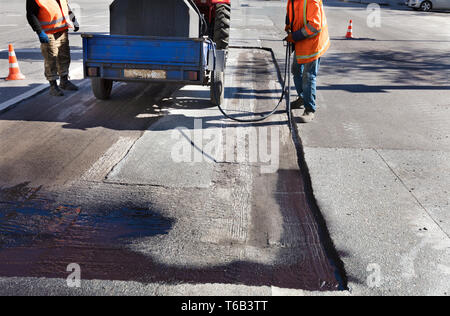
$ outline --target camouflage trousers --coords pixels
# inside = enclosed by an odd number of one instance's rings
[[[69,36],[67,31],[57,33],[53,34],[48,34],[49,39],[49,43],[41,44],[41,48],[42,54],[44,58],[45,64],[45,76],[48,81],[53,81],[58,79],[63,76],[67,76],[69,73],[69,69],[71,61],[69,41]]]

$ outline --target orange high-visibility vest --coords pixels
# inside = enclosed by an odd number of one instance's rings
[[[40,8],[39,12],[38,19],[44,32],[48,34],[52,34],[66,30],[72,26],[69,24],[70,18],[69,16],[67,0],[60,0],[61,7],[57,0],[35,0]]]
[[[287,15],[290,24],[293,19],[293,27],[292,32],[301,31],[305,39],[299,41],[295,43],[295,51],[298,63],[303,64],[309,63],[319,58],[326,53],[330,46],[330,41],[327,21],[324,10],[322,0],[294,0],[294,16],[292,13],[292,0],[288,0]]]

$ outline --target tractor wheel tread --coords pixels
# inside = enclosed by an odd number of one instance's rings
[[[216,16],[214,26],[214,40],[216,44],[218,49],[228,49],[229,44],[230,28],[231,7],[226,4],[217,4],[216,7]]]

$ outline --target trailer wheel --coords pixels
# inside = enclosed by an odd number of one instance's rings
[[[214,41],[217,45],[217,49],[228,49],[229,44],[230,28],[231,6],[227,4],[216,4],[216,11],[214,25]]]
[[[92,78],[91,83],[93,92],[96,98],[101,100],[105,100],[109,99],[112,91],[113,82],[114,81],[100,78]]]
[[[225,91],[224,86],[224,72],[214,72],[212,73],[213,79],[210,88],[210,93],[211,103],[216,106],[219,106],[223,104]]]

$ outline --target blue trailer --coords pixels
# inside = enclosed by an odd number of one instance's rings
[[[143,82],[182,85],[197,85],[210,86],[212,104],[219,105],[223,102],[224,94],[224,72],[226,61],[226,50],[216,50],[216,44],[206,37],[196,38],[184,38],[145,36],[112,35],[89,33],[82,34],[83,44],[84,77],[91,79],[93,92],[96,97],[103,100],[110,98],[114,81],[128,82]]]

